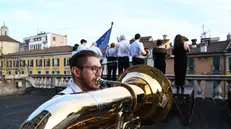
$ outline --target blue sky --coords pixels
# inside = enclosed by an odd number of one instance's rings
[[[231,32],[231,0],[202,0],[177,0],[162,0],[158,2],[153,0],[0,0],[0,26],[4,21],[10,30],[10,36],[20,41],[25,37],[31,36],[37,34],[37,30],[56,33],[68,36],[68,44],[72,45],[78,42],[83,38],[88,40],[88,45],[95,41],[105,32],[109,29],[112,21],[114,22],[110,42],[117,42],[116,38],[122,34],[125,35],[128,40],[132,38],[136,33],[140,33],[143,36],[152,36],[154,39],[161,38],[163,34],[167,34],[169,39],[173,40],[175,35],[179,33],[186,36],[190,39],[195,38],[199,39],[200,35],[202,32],[202,24],[205,24],[205,30],[211,30],[211,37],[219,37],[223,40],[226,39],[227,32]]]

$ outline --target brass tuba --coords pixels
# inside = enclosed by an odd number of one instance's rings
[[[103,83],[112,84],[115,86],[97,91],[93,91],[84,93],[79,93],[55,97],[43,104],[32,113],[24,122],[19,129],[37,128],[35,129],[94,129],[98,128],[103,129],[133,129],[141,127],[143,125],[153,124],[162,121],[167,115],[173,103],[173,96],[169,81],[160,71],[152,67],[143,65],[137,65],[129,68],[120,75],[118,81],[111,81],[99,79],[95,83]]]
[[[152,54],[151,53],[150,49],[146,48],[144,48],[144,49],[146,53],[144,56],[148,57]]]

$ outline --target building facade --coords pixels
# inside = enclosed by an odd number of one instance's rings
[[[215,74],[226,75],[228,70],[229,59],[230,51],[229,47],[231,43],[229,40],[223,41],[216,41],[218,40],[212,41],[208,39],[207,38],[208,42],[201,42],[200,44],[196,44],[196,40],[192,40],[192,45],[190,45],[191,50],[188,54],[188,61],[187,74],[191,74],[208,75]],[[166,67],[166,73],[169,74],[174,74],[174,57],[171,57],[166,59],[167,66]]]
[[[9,30],[7,26],[5,26],[5,23],[0,29],[0,54],[3,55],[10,53],[14,53],[19,51],[20,43],[20,42],[14,39],[9,36]]]
[[[72,47],[70,46],[59,46],[57,47],[53,47],[37,50],[31,50],[18,52],[5,55],[3,57],[0,62],[0,69],[1,67],[0,73],[3,75],[16,75],[23,74],[27,75],[36,74],[47,74],[45,75],[52,74],[70,74],[69,61],[69,60],[71,56]]]
[[[58,46],[63,46],[67,45],[67,37],[65,34],[64,36],[62,35],[52,33],[48,32],[50,33],[44,33],[46,32],[42,33],[42,32],[36,35],[24,38],[23,37],[23,42],[20,48],[20,51],[29,50],[43,49],[46,48]]]

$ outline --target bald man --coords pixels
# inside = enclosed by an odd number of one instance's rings
[[[93,42],[91,48],[90,46],[90,50],[94,51],[96,53],[102,58],[102,54],[101,50],[97,47],[97,43],[95,42]]]

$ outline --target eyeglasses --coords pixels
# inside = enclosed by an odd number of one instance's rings
[[[103,67],[91,66],[83,66],[79,68],[86,68],[91,69],[94,74],[98,72],[100,72],[101,74],[102,68]]]

